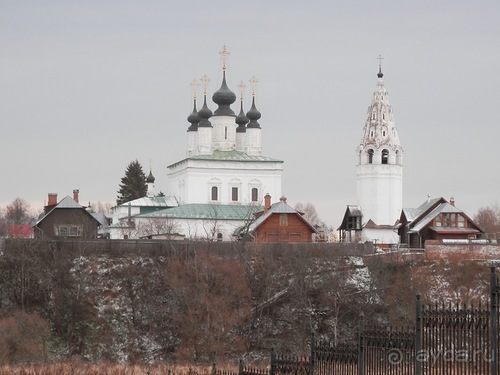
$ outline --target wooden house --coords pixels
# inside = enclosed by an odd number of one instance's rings
[[[402,210],[398,226],[398,232],[401,243],[407,244],[413,248],[423,248],[426,240],[461,239],[475,239],[481,237],[484,233],[483,229],[478,226],[473,220],[462,211],[455,206],[455,202],[452,197],[449,203],[445,198],[441,198],[429,199],[417,208]]]
[[[301,243],[313,241],[313,234],[317,234],[317,230],[303,217],[303,213],[299,212],[288,205],[285,197],[280,198],[280,201],[271,205],[271,198],[269,194],[265,196],[264,210],[256,214],[256,218],[248,227],[248,233],[255,242],[260,242],[275,243],[279,242],[288,243]]]
[[[67,196],[59,202],[57,202],[57,194],[49,194],[48,204],[44,207],[44,211],[35,225],[35,237],[40,238],[60,239],[61,238],[76,238],[83,239],[96,238],[101,223],[83,206],[78,203],[78,190],[73,191],[73,198]]]

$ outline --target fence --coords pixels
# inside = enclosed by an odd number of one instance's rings
[[[499,355],[499,318],[500,286],[495,267],[491,267],[490,284],[490,304],[486,306],[444,305],[425,306],[417,294],[415,305],[415,327],[397,328],[392,327],[366,326],[361,316],[357,341],[349,344],[335,345],[328,342],[317,342],[312,334],[310,345],[310,356],[302,358],[285,355],[278,355],[272,351],[270,366],[264,370],[246,368],[241,360],[238,373],[219,372],[214,365],[213,375],[364,375],[500,375],[498,363]]]

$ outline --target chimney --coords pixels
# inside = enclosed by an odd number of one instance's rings
[[[285,196],[283,196],[280,198],[280,202],[286,203],[287,199]]]
[[[48,201],[47,206],[53,206],[57,204],[57,193],[49,193],[48,196]]]
[[[450,203],[454,208],[455,204],[455,200],[453,196],[450,198]]]
[[[73,192],[73,200],[78,203],[79,203],[79,191],[78,189],[74,189]]]
[[[264,213],[268,211],[271,205],[271,197],[269,193],[267,193],[264,198]]]

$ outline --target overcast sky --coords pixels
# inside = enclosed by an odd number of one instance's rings
[[[137,158],[147,173],[151,162],[157,190],[167,190],[167,166],[185,157],[188,123],[186,119],[192,109],[190,82],[206,73],[210,78],[209,96],[221,86],[220,51],[225,44],[229,52],[227,78],[229,87],[237,93],[236,85],[254,75],[259,79],[256,101],[261,117],[264,155],[284,160],[282,191],[290,204],[313,202],[321,218],[335,227],[340,224],[347,204],[356,204],[355,182],[356,148],[360,141],[368,107],[377,81],[378,55],[382,53],[384,78],[404,151],[403,207],[416,207],[430,197],[455,197],[457,207],[473,216],[480,206],[491,206],[500,200],[500,1],[494,0],[473,2],[469,0],[319,1],[160,1],[94,0],[70,1],[0,0],[0,207],[20,196],[40,209],[51,192],[62,198],[78,187],[82,202],[115,202],[119,183],[127,165]],[[249,94],[244,109],[251,107]]]

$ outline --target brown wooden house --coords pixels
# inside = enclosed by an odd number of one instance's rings
[[[303,213],[298,212],[287,204],[285,197],[280,198],[280,201],[271,205],[271,197],[266,194],[265,199],[264,210],[256,214],[256,219],[249,225],[248,232],[255,242],[281,242],[294,243],[313,242],[313,235],[318,231],[303,217]]]
[[[67,196],[59,202],[57,202],[57,194],[49,194],[48,204],[44,208],[44,212],[35,225],[35,237],[40,238],[60,239],[61,238],[71,238],[88,239],[97,237],[98,229],[101,224],[86,208],[78,203],[78,190],[73,191],[73,198]]]
[[[453,198],[449,202],[441,197],[434,199],[429,199],[417,208],[411,209],[403,209],[400,217],[400,221],[398,225],[398,233],[400,237],[400,242],[408,245],[413,248],[423,248],[426,240],[432,240],[455,239],[459,240],[468,239],[475,239],[484,235],[484,231],[469,217],[462,211],[455,207],[455,202]]]

